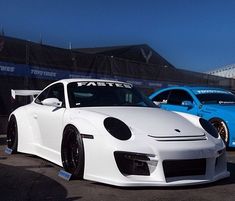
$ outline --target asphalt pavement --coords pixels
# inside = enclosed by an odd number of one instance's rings
[[[9,155],[4,152],[6,145],[6,139],[4,135],[0,135],[0,201],[81,201],[91,201],[95,200],[100,201],[158,201],[235,201],[235,151],[228,151],[228,169],[231,173],[231,177],[211,184],[186,187],[177,187],[171,188],[167,187],[135,188],[121,188],[89,181],[79,180],[66,181],[59,177],[58,178],[58,173],[61,168],[45,160],[31,155],[23,154],[19,154]]]

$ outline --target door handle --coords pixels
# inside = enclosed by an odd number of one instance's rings
[[[35,114],[33,115],[34,119],[37,119],[39,117],[37,116],[39,115]]]

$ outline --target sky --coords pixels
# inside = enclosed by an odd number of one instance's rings
[[[235,63],[235,0],[39,0],[0,0],[0,26],[4,31],[4,35],[29,40],[35,42],[40,42],[41,37],[44,44],[65,48],[69,48],[70,41],[73,48],[98,47],[124,45],[147,44],[172,64],[176,67],[199,72],[204,72]]]

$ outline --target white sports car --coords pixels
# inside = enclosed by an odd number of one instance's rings
[[[80,178],[120,186],[167,186],[188,185],[212,182],[229,176],[227,169],[225,145],[215,129],[206,120],[189,114],[168,112],[158,108],[130,84],[116,81],[85,79],[64,79],[51,84],[40,93],[31,104],[20,107],[10,114],[7,135],[8,147],[14,152],[30,153],[41,157],[61,166],[75,178]]]

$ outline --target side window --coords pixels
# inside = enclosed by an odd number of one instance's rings
[[[50,87],[46,89],[35,99],[35,103],[41,104],[41,100],[42,101],[47,98],[48,92],[49,94]]]
[[[190,94],[187,92],[183,90],[172,90],[169,97],[168,102],[168,104],[179,105],[181,105],[183,101],[189,101],[193,102],[193,100]]]
[[[169,96],[170,90],[166,90],[168,91],[165,91],[159,94],[155,97],[153,99],[154,102],[158,104],[163,103],[167,103],[168,98]]]
[[[64,87],[62,83],[58,83],[58,84],[53,85],[46,89],[36,98],[35,103],[41,104],[41,100],[42,101],[47,98],[56,98],[61,101],[62,101],[62,107],[66,106],[65,105],[64,91]]]

